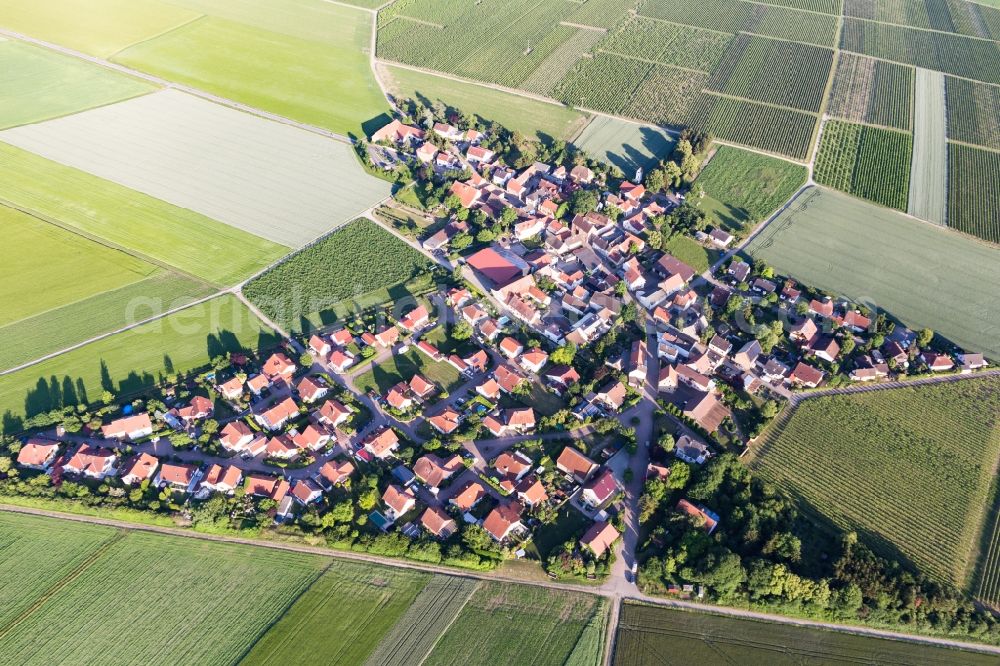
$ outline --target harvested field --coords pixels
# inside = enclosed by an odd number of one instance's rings
[[[993,243],[1000,243],[1000,153],[957,144],[951,142],[948,147],[949,162],[948,181],[948,222],[950,226]]]
[[[622,607],[613,664],[617,666],[651,666],[664,663],[732,663],[775,666],[795,666],[803,663],[832,665],[837,664],[875,663],[944,665],[961,663],[970,666],[987,666],[995,661],[995,656],[976,652],[961,652],[904,641],[898,641],[824,630],[651,606],[626,601]]]
[[[389,195],[388,183],[364,174],[350,147],[299,129],[245,114],[174,90],[165,91],[39,124],[0,132],[0,140],[184,208],[189,209],[277,243],[299,247]]]
[[[330,567],[254,645],[240,663],[248,665],[274,663],[278,660],[294,663],[308,662],[322,654],[324,664],[350,666],[360,664],[391,636],[391,630],[419,596],[431,576],[418,572],[335,560]]]
[[[4,415],[4,429],[10,432],[19,431],[20,419],[66,405],[80,404],[98,400],[105,387],[120,396],[146,390],[170,374],[187,372],[206,365],[210,358],[245,349],[269,349],[277,344],[279,338],[233,296],[226,295],[155,321],[92,343],[22,370],[0,377],[0,415]]]
[[[366,666],[405,666],[420,662],[432,649],[442,634],[448,629],[479,585],[476,580],[438,575],[431,578],[412,604],[394,625],[367,660]]]
[[[1000,151],[1000,86],[984,84],[948,76],[946,80],[946,91],[949,139],[977,145]]]
[[[99,57],[107,57],[133,44],[152,38],[198,18],[199,14],[160,0],[61,0],[57,3],[40,3],[34,0],[5,0],[0,6],[0,26],[40,39],[59,44]]]
[[[87,62],[15,40],[0,41],[0,129],[36,122],[123,100],[157,90],[153,85]]]
[[[913,101],[913,67],[869,58],[843,51],[839,57],[827,112],[829,115],[854,122],[885,126],[909,131],[911,124],[911,109]]]
[[[59,521],[12,513],[0,513],[0,578],[0,634],[12,622],[41,600],[58,584],[96,554],[101,547],[116,536],[116,529],[64,521]]]
[[[984,378],[956,382],[810,399],[801,402],[785,426],[769,434],[752,463],[753,468],[807,504],[807,511],[818,511],[846,530],[853,530],[877,551],[902,560],[929,574],[963,588],[969,585],[1000,451],[1000,379]],[[885,479],[883,472],[890,465],[894,471],[891,482]]]
[[[1000,250],[948,230],[915,221],[890,210],[821,188],[811,188],[803,193],[746,248],[751,255],[774,266],[776,270],[815,287],[882,309],[914,328],[929,327],[962,347],[1000,358],[1000,294],[981,288],[986,284],[1000,284]],[[930,274],[937,275],[933,289],[914,289],[913,284],[922,284]],[[890,254],[883,248],[895,248]]]
[[[585,124],[589,117],[572,109],[496,90],[470,83],[463,83],[412,70],[384,65],[379,66],[387,86],[393,94],[406,98],[439,101],[454,108],[497,122],[513,130],[538,137],[549,137],[569,141]]]
[[[572,653],[575,663],[600,664],[602,644],[591,640],[590,632],[585,633],[595,615],[602,616],[607,612],[604,599],[592,595],[501,583],[483,582],[423,663],[427,666],[443,666],[447,664],[463,664],[471,666],[528,661],[535,666],[563,665]],[[583,637],[594,653],[586,655],[573,652]]]
[[[918,68],[916,74],[912,169],[910,179],[909,214],[939,224],[945,224],[947,210],[948,169],[947,122],[945,106],[945,76],[939,72]]]
[[[634,174],[637,168],[649,169],[670,154],[676,141],[673,137],[658,127],[634,123],[605,116],[597,116],[586,128],[574,142],[577,147],[589,155],[618,167],[628,176]]]
[[[27,210],[44,219],[78,231],[101,242],[124,249],[148,260],[195,276],[217,285],[232,285],[287,253],[289,249],[186,209],[173,206],[163,201],[0,142],[0,201]]]
[[[272,550],[134,532],[115,543],[77,577],[64,586],[57,595],[9,628],[0,638],[0,648],[7,654],[17,654],[20,665],[124,664],[233,663],[245,650],[319,574],[326,559]],[[122,640],[122,631],[128,631],[129,640]]]

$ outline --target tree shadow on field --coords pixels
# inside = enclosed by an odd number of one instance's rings
[[[387,113],[382,113],[361,123],[361,127],[362,131],[366,137],[370,136],[383,127],[391,122],[392,120],[391,116]]]
[[[14,415],[9,409],[2,415],[2,423],[0,423],[0,432],[9,435],[20,433],[24,428],[24,422],[22,418]]]

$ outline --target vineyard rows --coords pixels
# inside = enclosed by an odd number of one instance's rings
[[[730,0],[700,0],[696,3],[685,0],[646,0],[639,10],[642,15],[676,23],[736,34],[751,16],[753,7],[750,3]]]
[[[891,127],[904,130],[910,130],[913,84],[913,67],[873,59],[843,51],[839,57],[827,111],[829,115],[852,121]]]
[[[722,57],[731,38],[726,34],[635,17],[603,40],[598,47],[602,50],[626,56],[707,72],[712,71]]]
[[[955,140],[1000,150],[1000,86],[996,86],[950,77],[945,77],[948,121],[948,138]]]
[[[1000,84],[1000,46],[995,42],[948,33],[934,32],[849,18],[845,18],[842,30],[841,49],[901,63],[913,65],[984,82]]]
[[[742,31],[778,38],[830,47],[835,46],[838,21],[837,17],[760,4],[756,5],[751,4],[752,11],[747,20],[741,28]]]
[[[815,164],[814,177],[817,182],[850,194],[896,209],[906,210],[908,200],[912,147],[912,138],[910,134],[871,126],[830,120],[824,125],[821,143]]]
[[[620,22],[626,16],[628,12],[635,9],[639,0],[585,0],[570,16],[567,20],[573,23],[608,29],[612,28]]]
[[[557,85],[554,93],[557,98],[570,105],[590,108],[610,114],[623,114],[624,110],[633,102],[633,92],[642,83],[654,66],[650,63],[607,53],[598,53],[591,59],[584,59],[579,66]]]
[[[990,536],[980,567],[978,584],[975,593],[976,597],[990,604],[996,608],[1000,608],[1000,512],[997,512],[992,526],[987,526]],[[995,503],[1000,497],[994,499]]]
[[[949,157],[948,180],[948,225],[994,243],[1000,243],[1000,153],[951,143],[948,148]]]
[[[701,92],[707,80],[708,76],[661,65],[656,65],[635,91],[629,105],[626,109],[625,115],[660,125],[682,125],[689,124],[691,109],[701,96]]]
[[[577,29],[573,35],[566,40],[557,48],[522,82],[521,87],[536,94],[549,95],[553,89],[575,66],[584,54],[589,52],[598,42],[602,37],[602,33],[593,30]]]
[[[1000,9],[962,0],[938,0],[934,2],[926,2],[922,0],[880,0],[876,3],[869,0],[845,0],[843,11],[845,17],[853,18],[924,29],[955,33],[971,37],[998,39],[1000,35],[997,30],[1000,25]]]
[[[819,111],[832,64],[833,52],[828,49],[748,35],[740,35],[732,42],[726,55],[714,71],[707,89],[752,100],[814,112]]]
[[[981,379],[812,399],[801,402],[785,427],[771,436],[752,466],[846,529],[856,530],[879,551],[890,552],[896,549],[923,571],[964,586],[976,554],[978,532],[986,513],[995,462],[1000,451],[1000,379]],[[890,478],[884,477],[887,469],[894,470]]]
[[[841,0],[769,0],[764,4],[773,5],[778,5],[790,8],[834,15],[837,16],[841,15],[842,9],[842,4]]]
[[[740,0],[708,0],[704,2],[686,2],[682,0],[648,0],[640,9],[641,14],[651,18],[733,34],[744,32],[832,47],[835,43],[838,18],[834,16],[793,8]]]
[[[788,109],[765,106],[748,101],[727,98],[706,94],[701,98],[697,111],[692,112],[691,125],[710,132],[720,139],[804,160],[809,152],[813,132],[818,119],[814,116]]]

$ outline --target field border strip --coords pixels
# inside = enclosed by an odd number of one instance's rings
[[[54,583],[34,602],[17,616],[0,628],[0,639],[4,638],[43,606],[58,593],[81,576],[95,563],[105,555],[110,548],[124,539],[128,536],[128,530],[119,527],[89,555],[84,560],[65,576]]]

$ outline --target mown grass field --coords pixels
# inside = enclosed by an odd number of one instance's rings
[[[65,166],[0,141],[0,201],[4,201],[150,259],[220,286],[232,285],[287,253],[288,248],[252,235],[230,226],[70,167]]]
[[[649,666],[666,663],[737,663],[749,666],[792,666],[805,663],[812,664],[889,663],[902,664],[965,664],[969,666],[984,666],[995,662],[995,656],[973,652],[963,652],[913,643],[730,617],[643,605],[626,601],[622,607],[613,662],[614,666]]]
[[[587,126],[574,142],[576,146],[592,157],[600,159],[621,169],[626,178],[633,178],[637,168],[648,170],[669,156],[677,140],[660,128],[649,125],[642,125],[605,116],[597,116]]]
[[[324,663],[351,666],[364,663],[420,595],[431,577],[427,574],[406,570],[385,568],[347,562],[335,562],[295,603],[267,633],[254,645],[241,662],[246,665],[271,664],[282,661],[290,663],[306,663],[322,654]]]
[[[748,222],[764,220],[789,199],[795,191],[805,183],[807,175],[805,167],[777,159],[727,146],[720,146],[698,177],[697,183],[701,185],[706,195],[698,204],[716,223],[735,230]]]
[[[197,18],[199,13],[189,11],[169,3],[156,0],[63,0],[59,2],[39,3],[32,0],[6,0],[0,7],[0,25],[11,30],[100,57],[108,57],[128,46],[166,32]]]
[[[469,114],[474,114],[530,136],[570,140],[585,124],[590,117],[571,109],[469,83],[463,83],[399,67],[379,65],[384,81],[392,93],[396,96],[432,102],[438,101]]]
[[[902,560],[931,575],[964,588],[970,583],[1000,453],[1000,379],[982,378],[955,382],[803,400],[784,427],[770,434],[752,462],[753,468],[801,500],[807,511],[820,512],[888,556]],[[885,469],[893,469],[892,478],[885,478]]]
[[[463,383],[461,376],[454,367],[442,361],[434,361],[413,348],[402,354],[397,354],[355,377],[355,384],[359,390],[366,391],[374,389],[384,396],[392,386],[401,381],[408,381],[415,374],[420,374],[440,388],[452,391]]]
[[[17,430],[19,417],[34,415],[64,405],[98,400],[105,387],[117,394],[130,394],[147,388],[170,374],[184,372],[205,365],[211,357],[241,349],[271,348],[277,343],[277,336],[232,295],[225,295],[122,333],[111,336],[13,373],[0,377],[0,410],[6,430]]]
[[[247,284],[243,293],[273,321],[284,327],[301,330],[320,324],[336,317],[355,302],[366,306],[409,300],[411,295],[406,283],[414,282],[429,286],[431,264],[421,253],[367,218],[359,218]]]
[[[78,59],[14,40],[0,41],[0,129],[43,120],[118,101],[153,91],[157,88],[151,84]]]
[[[0,635],[0,649],[7,655],[16,655],[19,664],[122,664],[233,663],[316,578],[328,560],[315,556],[135,532],[116,541],[75,578],[68,580],[58,593]]]
[[[111,528],[4,512],[0,516],[0,581],[0,634],[4,631],[11,623],[45,597],[56,584],[82,565],[103,545],[116,536],[117,532]]]
[[[719,251],[708,248],[689,236],[678,234],[671,238],[664,249],[670,254],[692,267],[698,272],[704,272],[719,257]],[[702,200],[702,207],[704,208],[705,200]]]
[[[157,267],[118,250],[114,250],[54,225],[50,225],[16,209],[0,206],[0,224],[5,234],[6,259],[0,265],[0,302],[5,303],[0,315],[0,327],[30,316],[110,290],[117,289],[142,280],[158,271]]]
[[[749,253],[802,282],[883,309],[913,328],[929,327],[959,345],[1000,358],[1000,293],[982,286],[1000,283],[1000,251],[957,233],[906,218],[899,214],[829,190],[813,187],[801,195],[746,248]]]
[[[529,662],[537,666],[562,665],[572,656],[573,663],[596,665],[600,663],[603,644],[592,640],[593,619],[606,613],[604,599],[592,595],[501,583],[483,582],[423,663],[429,666],[464,664],[470,666]],[[574,651],[581,642],[587,646],[587,651]]]
[[[918,68],[915,77],[913,149],[913,157],[907,213],[938,224],[944,224],[947,216],[948,163],[947,118],[945,99],[945,76],[939,72]]]

